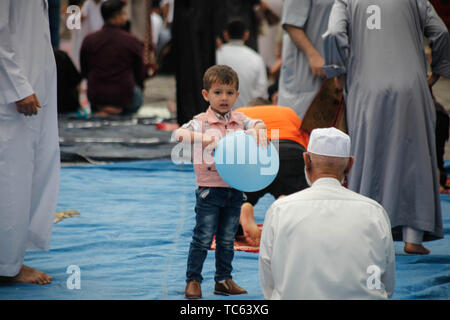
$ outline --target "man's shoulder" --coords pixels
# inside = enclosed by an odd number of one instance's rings
[[[262,57],[258,52],[251,48],[246,45],[225,44],[222,46],[222,50],[218,50],[218,54],[223,54],[224,56],[231,55],[235,56],[235,54],[244,55],[255,58],[256,59],[262,59]]]
[[[230,113],[230,118],[231,116],[235,119],[239,120],[243,120],[247,118],[247,115],[244,113],[240,111],[235,110],[231,110]]]
[[[117,33],[120,38],[120,41],[126,41],[135,45],[140,45],[142,44],[138,38],[134,35],[127,31],[125,30],[119,29],[118,28]]]
[[[95,42],[100,36],[100,38],[103,37],[103,29],[102,29],[95,31],[86,35],[83,40],[83,43]]]
[[[280,199],[276,201],[277,205],[283,206],[298,202],[298,203],[312,201],[339,201],[358,202],[365,205],[374,207],[378,209],[384,209],[378,202],[370,198],[353,191],[345,187],[327,188],[315,187],[310,187],[285,197]]]

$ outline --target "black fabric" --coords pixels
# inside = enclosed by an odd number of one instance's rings
[[[220,14],[223,13],[221,0],[175,0],[174,14],[174,18],[172,26],[172,40],[175,65],[177,109],[177,121],[181,125],[189,121],[196,115],[207,110],[208,104],[204,100],[201,93],[203,87],[202,82],[204,72],[211,66],[215,64],[216,37],[220,34]]]
[[[253,7],[261,2],[258,0],[223,0],[225,3],[225,13],[222,19],[223,24],[222,29],[226,30],[227,25],[234,20],[239,20],[243,21],[250,34],[248,39],[245,44],[254,50],[258,52],[257,36],[258,38],[258,21]]]
[[[74,65],[71,59],[64,51],[55,49],[54,52],[57,69],[57,105],[58,113],[76,112],[80,108],[79,95],[77,87],[81,81],[81,76],[80,74]]]
[[[435,102],[436,110],[436,130],[435,128],[436,135],[436,145],[437,159],[439,171],[439,176],[440,174],[439,181],[441,186],[446,186],[447,178],[446,171],[444,167],[444,162],[445,146],[446,142],[449,138],[449,116],[443,106],[437,102]]]
[[[246,202],[248,202],[253,205],[256,205],[259,199],[268,193],[272,194],[276,199],[282,195],[289,195],[304,189],[308,187],[304,172],[304,166],[303,153],[305,150],[303,146],[295,142],[287,140],[279,140],[279,149],[278,149],[280,160],[280,164],[279,171],[274,181],[267,187],[262,190],[254,192],[246,192],[245,194],[247,198]]]

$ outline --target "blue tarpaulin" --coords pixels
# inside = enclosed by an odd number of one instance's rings
[[[50,285],[41,285],[0,283],[0,299],[94,299],[143,299],[158,300],[184,299],[186,261],[195,221],[194,205],[195,176],[191,165],[176,165],[169,161],[144,161],[96,165],[63,167],[61,173],[61,184],[58,207],[58,211],[70,209],[79,211],[81,216],[64,219],[54,226],[49,252],[35,251],[27,252],[24,263],[47,273],[54,278]],[[432,253],[427,256],[403,255],[403,243],[396,243],[396,286],[393,299],[450,299],[450,195],[441,195],[445,234],[445,239],[425,243]],[[237,283],[248,291],[248,295],[226,297],[214,294],[214,251],[210,251],[204,265],[202,291],[205,299],[263,299],[258,273],[258,253],[235,251],[233,277]],[[263,223],[265,212],[273,201],[273,196],[267,195],[255,206],[255,218],[257,223]]]

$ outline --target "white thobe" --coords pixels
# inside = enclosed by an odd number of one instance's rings
[[[101,14],[101,4],[106,0],[103,0],[97,3],[93,0],[87,0],[83,5],[81,9],[81,14],[87,18],[81,22],[81,29],[73,29],[71,32],[71,43],[72,41],[71,57],[74,63],[78,70],[80,70],[80,63],[79,59],[81,46],[84,39],[87,35],[91,33],[99,30],[103,27],[104,23],[103,18]]]
[[[375,201],[342,187],[337,179],[330,178],[322,178],[315,181],[312,187],[276,201],[267,212],[262,231],[259,259],[259,271],[262,291],[267,299],[386,299],[392,295],[395,283],[395,255],[389,219],[384,209]]]
[[[282,55],[282,67],[280,72],[278,105],[291,107],[298,115],[302,120],[307,110],[320,88],[324,79],[313,75],[306,54],[297,47],[287,32],[283,34]],[[306,35],[321,56],[323,56],[323,42],[321,36],[327,29],[328,23],[328,19],[334,0],[285,0],[283,8],[282,25],[289,25],[303,29]]]
[[[39,249],[48,250],[55,211],[59,186],[59,148],[57,118],[56,83],[56,66],[50,38],[47,0],[1,0],[0,5],[0,276],[13,276],[18,273],[22,265],[26,249]],[[37,115],[28,117],[17,112],[15,102],[28,96],[35,93],[42,106]]]
[[[226,65],[235,70],[238,75],[239,81],[239,96],[232,110],[242,107],[247,106],[251,100],[260,97],[267,98],[267,76],[265,64],[260,54],[259,54],[248,46],[244,45],[242,41],[232,41],[223,45],[220,49],[216,51],[216,63],[219,65]]]

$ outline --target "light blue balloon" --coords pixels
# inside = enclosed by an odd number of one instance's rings
[[[252,135],[243,133],[245,131],[237,131],[227,135],[220,140],[215,150],[214,157],[215,165],[219,174],[225,182],[235,189],[246,192],[252,192],[261,190],[271,184],[277,175],[279,168],[279,156],[277,150],[271,142],[266,149],[257,145],[255,139]]]

